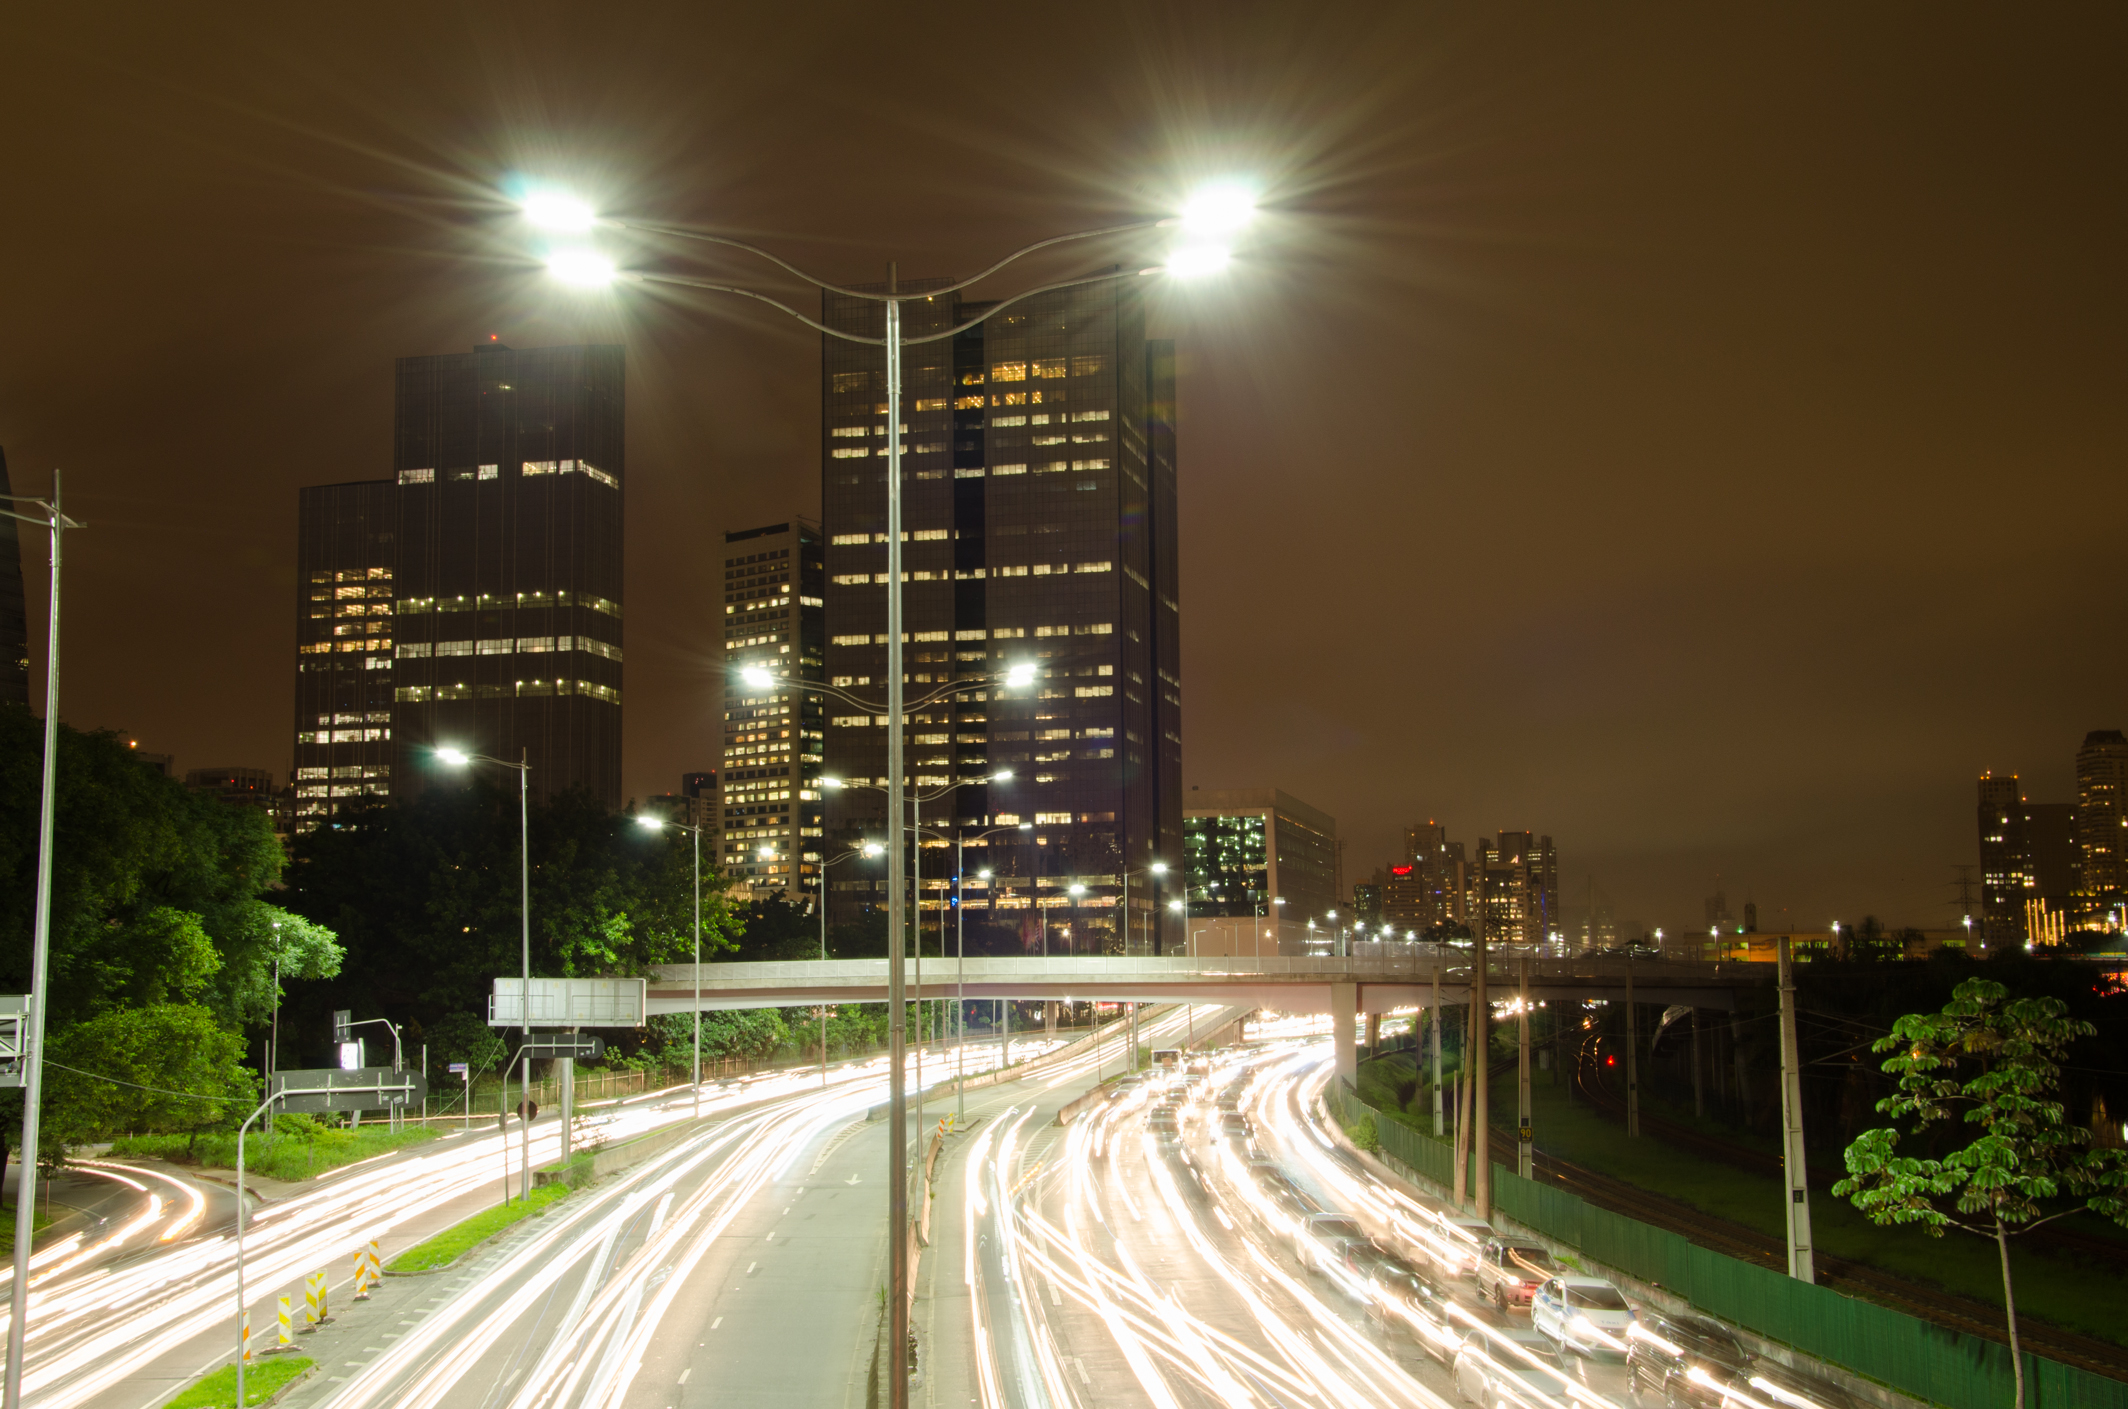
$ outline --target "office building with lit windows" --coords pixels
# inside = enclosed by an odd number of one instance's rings
[[[2119,729],[2088,732],[2076,756],[2077,798],[2075,805],[2075,834],[2079,861],[2078,886],[2081,928],[2120,928],[2124,903],[2128,898],[2128,740]]]
[[[1467,905],[1474,930],[1481,925],[1483,937],[1490,943],[1517,945],[1542,943],[1563,933],[1559,913],[1557,852],[1550,837],[1503,829],[1496,839],[1478,838],[1468,870],[1469,895]]]
[[[1277,789],[1193,790],[1187,795],[1183,821],[1188,913],[1193,918],[1258,916],[1281,919],[1290,925],[1333,925],[1332,912],[1339,909],[1335,876],[1338,825],[1333,817]]]
[[[1017,661],[1036,663],[1041,677],[1029,691],[976,690],[910,714],[904,772],[916,791],[952,790],[925,808],[919,898],[924,923],[943,925],[952,904],[948,838],[1010,827],[975,847],[967,868],[993,875],[967,888],[971,947],[1034,953],[1065,925],[1076,952],[1172,948],[1180,927],[1152,904],[1151,865],[1181,865],[1179,619],[1173,345],[1146,339],[1139,282],[1119,280],[1039,295],[949,338],[907,347],[899,435],[904,445],[904,670],[911,699],[942,683],[995,676]],[[827,535],[827,678],[863,699],[884,699],[886,435],[883,352],[829,337],[823,342],[823,527]],[[885,783],[890,749],[880,714],[835,703],[828,708],[827,772],[871,785]],[[832,851],[883,833],[883,794],[866,787],[831,793],[826,831]],[[905,338],[947,332],[986,308],[951,295],[904,305]],[[838,329],[881,337],[884,313],[877,302],[828,294],[822,319]],[[841,873],[830,878],[831,910],[846,919],[879,903],[881,880]],[[976,782],[1009,768],[1011,781]]]
[[[751,897],[784,890],[799,904],[811,897],[822,858],[824,804],[821,796],[826,712],[820,694],[785,685],[763,687],[746,684],[742,673],[759,668],[775,678],[817,682],[821,678],[825,632],[824,578],[826,562],[820,525],[795,518],[787,522],[725,533],[723,551],[724,652],[721,786],[716,786],[723,875]]]
[[[398,359],[392,479],[305,489],[299,507],[298,669],[295,788],[298,826],[306,831],[367,797],[410,797],[441,778],[433,751],[442,746],[530,764],[530,788],[543,799],[579,787],[610,809],[620,803],[620,750],[624,361],[618,345],[512,349],[495,341],[466,353]]]

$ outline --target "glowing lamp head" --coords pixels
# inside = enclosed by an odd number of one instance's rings
[[[1006,672],[1005,683],[1008,688],[1026,688],[1034,683],[1036,666],[1029,662],[1021,662],[1010,666]]]
[[[862,849],[862,854],[867,858],[875,858],[883,854],[885,849],[883,845],[877,842],[866,842]]]
[[[986,881],[992,877],[992,871],[988,869],[981,869],[977,874],[979,878]]]
[[[1157,875],[1165,875],[1169,868],[1165,862],[1154,861],[1149,868],[1152,874]]]
[[[1068,892],[1072,897],[1077,898],[1083,896],[1086,892],[1086,888],[1083,884],[1075,883],[1068,888]]]
[[[436,758],[447,766],[460,767],[467,765],[471,760],[469,755],[456,748],[444,747],[436,750]]]
[[[749,666],[741,669],[740,673],[743,683],[757,689],[767,689],[773,686],[775,682],[773,675],[766,669],[758,666]]]
[[[1176,278],[1189,279],[1209,276],[1223,271],[1231,261],[1231,250],[1223,244],[1187,244],[1176,249],[1169,256],[1165,266],[1166,272]]]
[[[763,845],[758,849],[757,854],[760,859],[767,860],[773,859],[776,853],[773,847],[767,845]]]
[[[617,275],[616,267],[612,261],[592,250],[571,248],[554,251],[546,258],[548,272],[562,283],[579,288],[598,288],[611,283]]]
[[[661,829],[667,824],[661,819],[649,814],[639,814],[635,819],[637,825],[647,830],[656,831]]]
[[[1178,223],[1188,234],[1199,238],[1231,236],[1247,226],[1255,217],[1257,192],[1248,185],[1233,181],[1219,181],[1207,184],[1197,189],[1184,204]]]
[[[1170,901],[1169,907],[1173,912],[1181,913],[1186,909],[1185,902],[1180,900]]]
[[[1013,770],[1008,769],[1001,769],[990,775],[987,781],[992,782],[1010,781],[1014,776]]]
[[[826,789],[840,790],[848,786],[843,780],[833,777],[824,777],[819,780],[822,787]]]
[[[560,232],[578,233],[590,230],[596,223],[598,216],[589,204],[564,192],[549,190],[531,192],[520,205],[526,219],[540,228]]]

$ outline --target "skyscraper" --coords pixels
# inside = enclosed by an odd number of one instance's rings
[[[2079,896],[2083,913],[2079,922],[2088,927],[2101,927],[2110,913],[2120,908],[2128,881],[2128,791],[2128,740],[2120,730],[2089,731],[2076,757],[2077,789],[2075,824],[2079,861]]]
[[[529,785],[542,798],[579,786],[609,808],[619,805],[624,367],[620,346],[581,346],[517,350],[493,342],[465,353],[398,360],[392,479],[306,489],[300,507],[296,784],[300,826],[314,827],[354,797],[414,795],[438,776],[432,751],[440,745],[530,764]]]
[[[1139,285],[1121,280],[1041,295],[951,337],[909,346],[904,361],[904,485],[906,679],[912,698],[941,683],[993,675],[1023,659],[1041,667],[1032,694],[976,690],[910,714],[905,770],[916,791],[950,790],[925,809],[925,821],[947,835],[1031,822],[1035,830],[993,836],[968,869],[990,868],[998,884],[970,890],[969,918],[1037,947],[1040,912],[1072,905],[1080,932],[1118,949],[1126,927],[1115,916],[1128,872],[1134,946],[1172,922],[1152,906],[1142,875],[1154,861],[1181,864],[1179,619],[1172,344],[1146,340]],[[885,434],[882,357],[876,348],[823,341],[823,498],[827,553],[827,677],[864,698],[884,697]],[[880,716],[836,705],[828,713],[828,772],[858,781],[884,782],[890,753]],[[855,789],[830,797],[826,831],[838,849],[883,828],[882,794]],[[903,306],[905,339],[946,333],[986,307],[949,296]],[[830,326],[880,337],[884,316],[877,302],[829,294],[822,315]],[[853,876],[830,887],[840,914],[872,900],[875,882]],[[951,901],[942,883],[925,882],[919,904],[927,923],[942,920]],[[974,782],[1010,768],[1009,783]]]
[[[1486,940],[1506,944],[1542,943],[1560,932],[1556,852],[1550,836],[1535,837],[1530,832],[1502,830],[1496,840],[1479,838],[1469,870],[1473,924],[1483,923]]]
[[[720,807],[724,875],[756,894],[798,888],[797,901],[807,899],[822,860],[824,732],[826,712],[820,694],[789,688],[758,688],[743,683],[741,671],[759,666],[774,676],[819,681],[825,638],[823,584],[825,560],[820,526],[795,518],[788,522],[725,533],[723,554],[724,672]]]
[[[2024,833],[2024,802],[2018,775],[1997,775],[1984,771],[1978,782],[1977,818],[1982,879],[1981,939],[1992,944],[2020,942],[2025,938],[2025,903],[2027,850]]]
[[[1330,914],[1341,906],[1335,887],[1336,819],[1277,789],[1194,790],[1188,795],[1184,823],[1188,909],[1192,917],[1266,916],[1302,925],[1313,919],[1328,925]]]

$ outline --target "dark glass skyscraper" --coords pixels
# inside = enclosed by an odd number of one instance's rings
[[[398,360],[392,480],[305,490],[302,502],[296,783],[300,824],[312,827],[347,798],[372,793],[411,796],[438,777],[433,751],[441,745],[531,763],[531,787],[542,797],[579,786],[610,808],[620,804],[620,747],[624,364],[620,346],[580,346],[517,350],[493,343],[465,353]]]
[[[904,362],[904,618],[908,693],[1027,660],[1041,667],[1035,690],[973,693],[910,714],[906,774],[919,793],[964,783],[925,808],[924,822],[946,836],[1031,822],[972,852],[968,871],[992,870],[990,883],[969,882],[969,921],[993,932],[989,942],[1037,951],[1050,922],[1069,925],[1077,950],[1123,948],[1118,909],[1128,868],[1131,948],[1157,942],[1163,919],[1141,874],[1154,860],[1181,869],[1179,616],[1172,344],[1147,340],[1138,285],[1121,279],[1033,298],[951,338],[908,347]],[[826,674],[861,698],[883,697],[885,652],[885,413],[882,351],[829,338],[823,343],[823,506],[828,558]],[[889,749],[878,715],[829,706],[828,774],[883,785]],[[829,841],[835,849],[883,828],[882,795],[872,790],[830,793]],[[950,906],[948,849],[926,837],[919,896],[925,924],[942,923]],[[905,337],[943,332],[983,310],[952,295],[904,306]],[[879,303],[828,295],[823,320],[849,331],[883,334]],[[877,899],[878,880],[849,875],[830,880],[832,907],[844,918]],[[1010,783],[966,783],[1010,768]]]

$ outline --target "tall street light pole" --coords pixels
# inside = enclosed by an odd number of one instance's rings
[[[825,903],[826,873],[830,866],[853,857],[876,858],[886,849],[877,842],[868,842],[831,859],[823,860],[818,871],[820,928],[820,959],[824,962],[827,958],[827,915]],[[827,1005],[823,1004],[819,1010],[821,1054],[821,1077],[824,1089],[827,1083],[828,1066],[827,1045]]]
[[[460,769],[478,761],[516,770],[520,780],[521,877],[521,946],[522,968],[521,1005],[521,1046],[529,1044],[531,1035],[529,985],[529,773],[528,750],[522,753],[520,761],[512,762],[490,756],[470,754],[455,748],[446,747],[435,750],[436,759],[448,766]],[[523,1058],[520,1070],[521,1104],[521,1166],[520,1199],[529,1199],[530,1185],[529,1129],[531,1113],[529,1091],[529,1058]]]
[[[955,1127],[965,1124],[964,1088],[965,1084],[965,944],[964,849],[967,835],[957,830],[955,836],[955,869],[954,886],[956,921],[956,1018],[957,1062]],[[992,835],[1012,831],[1032,831],[1032,822],[987,829],[975,836],[974,840],[983,841]],[[991,873],[986,869],[981,875],[987,881]]]
[[[46,528],[50,534],[51,583],[49,605],[45,729],[40,798],[38,869],[35,898],[30,1001],[20,1036],[20,1065],[25,1096],[19,1167],[11,1299],[4,1392],[5,1409],[18,1409],[22,1401],[22,1368],[27,1314],[42,1080],[42,1061],[52,896],[52,867],[60,668],[61,586],[64,530],[86,526],[62,513],[62,472],[54,468],[50,500],[26,496],[0,496],[0,503],[34,506],[43,512],[37,516],[0,508],[7,517]]]
[[[898,1368],[888,1376],[888,1409],[906,1409],[909,1379],[903,1362],[909,1334],[909,1244],[905,1070],[906,1021],[901,937],[906,912],[903,759],[904,721],[901,436],[899,426],[903,350],[907,345],[947,340],[1039,294],[1163,272],[1184,277],[1217,273],[1230,259],[1229,241],[1254,215],[1255,193],[1230,182],[1204,188],[1191,199],[1182,215],[1051,237],[1015,251],[967,280],[906,295],[899,289],[896,266],[889,264],[886,291],[837,285],[815,278],[765,250],[720,235],[644,222],[602,219],[586,204],[551,191],[522,203],[532,223],[580,235],[600,227],[629,230],[668,240],[691,240],[755,255],[824,292],[883,305],[883,336],[876,337],[831,326],[754,289],[681,275],[644,271],[620,272],[611,260],[583,241],[552,249],[545,262],[557,278],[584,286],[604,286],[618,279],[669,284],[752,299],[776,308],[826,336],[883,348],[886,377],[887,706],[884,711],[891,758],[888,787],[888,933],[896,937],[888,956],[890,1128],[889,1135],[889,1346]],[[1135,271],[1119,270],[1054,282],[997,301],[972,318],[937,333],[909,338],[902,331],[902,304],[912,298],[929,301],[956,293],[1039,250],[1086,239],[1124,235],[1172,225],[1184,235],[1163,266]]]
[[[637,817],[638,825],[653,831],[669,827],[690,832],[693,843],[694,1008],[693,1037],[693,1116],[700,1119],[701,1070],[701,884],[700,849],[702,830],[701,825],[670,822],[650,814],[642,814]]]

